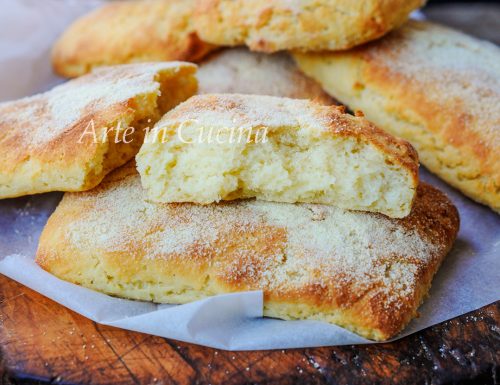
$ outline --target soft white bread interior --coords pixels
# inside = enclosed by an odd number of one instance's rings
[[[254,197],[264,200],[282,202],[303,202],[329,204],[348,209],[379,212],[392,217],[404,217],[410,213],[418,182],[418,157],[411,145],[380,130],[363,118],[346,114],[340,107],[320,105],[309,101],[265,96],[226,94],[194,96],[164,116],[148,134],[136,159],[142,182],[151,200],[161,202],[192,202],[204,204],[226,200]]]

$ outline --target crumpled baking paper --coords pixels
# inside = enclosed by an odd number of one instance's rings
[[[235,350],[277,349],[367,343],[372,342],[334,325],[315,321],[284,321],[262,317],[263,297],[260,291],[222,295],[183,305],[163,305],[115,298],[60,280],[38,267],[33,260],[39,235],[48,217],[55,208],[62,195],[58,192],[34,196],[0,201],[0,272],[65,306],[99,323],[222,349]],[[461,228],[456,244],[436,276],[429,297],[420,309],[420,317],[412,321],[400,337],[479,308],[500,299],[500,216],[485,207],[473,202],[426,171],[421,169],[421,178],[445,191],[460,210]],[[0,24],[3,30],[0,36],[0,100],[12,99],[47,89],[61,80],[50,73],[49,53],[52,42],[70,21],[97,5],[99,1],[25,0],[1,0]]]

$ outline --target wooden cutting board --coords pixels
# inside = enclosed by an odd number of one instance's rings
[[[0,376],[2,384],[210,384],[376,384],[409,384],[422,383],[431,384],[466,383],[493,384],[500,380],[500,301],[479,310],[433,327],[395,342],[383,344],[252,352],[228,352],[96,324],[0,274]]]
[[[250,352],[228,352],[99,325],[71,311],[0,274],[0,384],[197,384],[353,384],[495,384],[500,383],[500,301],[479,310],[438,325],[392,343],[371,345]],[[448,23],[458,12],[470,21],[472,6],[476,16],[480,6],[472,3],[468,9],[451,12],[443,7],[426,9],[428,16],[439,20],[439,11]],[[481,25],[487,25],[488,36],[478,35],[497,41],[498,31],[492,37],[491,19],[498,27],[498,20],[492,11],[499,12],[498,8],[486,10],[477,20],[490,20],[489,23],[468,23],[474,26],[469,32],[475,33]]]

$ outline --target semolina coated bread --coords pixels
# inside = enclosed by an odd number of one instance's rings
[[[53,47],[52,60],[54,71],[63,77],[75,77],[90,72],[92,68],[99,66],[122,64],[136,62],[169,61],[182,61],[197,62],[216,47],[199,39],[191,24],[191,17],[195,0],[139,0],[137,1],[117,1],[104,5],[74,22],[63,34]]]
[[[228,49],[213,53],[199,64],[197,75],[199,87],[198,94],[223,93],[232,93],[276,96],[300,99],[311,99],[321,104],[330,105],[336,103],[322,88],[318,83],[302,73],[288,53],[283,52],[272,54],[267,54],[252,52],[242,46],[237,48]]]
[[[41,94],[0,104],[0,199],[53,191],[81,191],[95,187],[111,170],[122,165],[135,156],[141,145],[144,137],[144,128],[151,126],[167,111],[196,92],[197,84],[195,74],[196,66],[190,63],[171,62],[167,63],[148,63],[99,68],[92,73],[70,81]]]
[[[271,52],[283,50],[315,51],[348,49],[380,37],[404,23],[412,11],[424,5],[425,0],[365,0],[361,1],[341,0],[198,0],[193,23],[200,38],[205,41],[225,46],[247,45],[252,51]]]
[[[403,219],[391,219],[379,214],[349,211],[331,206],[304,204],[289,204],[252,200],[234,201],[204,206],[192,204],[162,204],[148,201],[133,163],[112,172],[96,189],[80,193],[67,193],[49,220],[41,236],[35,261],[43,268],[61,279],[114,296],[163,303],[184,303],[219,294],[252,290],[264,290],[264,315],[288,320],[311,319],[334,323],[370,339],[383,340],[393,337],[417,314],[417,309],[428,292],[433,277],[455,240],[459,225],[458,212],[445,195],[430,185],[420,184],[411,214]]]
[[[405,26],[380,40],[347,52],[315,54],[295,54],[295,59],[302,70],[322,84],[325,90],[352,109],[361,109],[369,120],[391,133],[410,141],[416,148],[422,163],[431,171],[472,199],[489,206],[500,213],[500,48],[495,45],[469,36],[449,28],[427,22],[409,21]]]
[[[151,200],[159,202],[190,202],[208,204],[219,201],[254,197],[264,200],[289,203],[300,202],[330,204],[347,209],[379,212],[392,217],[404,217],[410,213],[418,182],[418,161],[416,152],[407,142],[397,139],[377,128],[362,117],[346,114],[342,107],[321,105],[310,101],[266,96],[231,94],[195,95],[165,115],[148,134],[136,158],[143,185]]]

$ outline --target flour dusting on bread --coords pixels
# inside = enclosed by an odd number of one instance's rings
[[[389,132],[407,140],[415,146],[422,163],[432,172],[476,201],[489,205],[494,210],[500,213],[500,110],[497,105],[500,98],[500,48],[494,44],[480,40],[450,28],[429,22],[410,20],[402,27],[377,41],[350,51],[318,54],[308,53],[295,53],[295,59],[302,70],[320,83],[327,92],[354,110],[362,110],[368,119]]]
[[[242,200],[202,206],[193,204],[165,204],[149,202],[133,163],[128,165],[110,175],[99,187],[88,192],[67,194],[49,221],[41,237],[37,260],[40,265],[60,278],[111,294],[129,298],[171,303],[183,303],[212,295],[243,290],[265,290],[265,315],[288,319],[318,319],[339,324],[370,338],[381,339],[388,338],[402,328],[414,315],[439,265],[451,247],[458,230],[458,215],[456,209],[442,193],[427,184],[419,186],[417,199],[410,215],[403,219],[391,219],[379,214],[352,212],[325,205],[273,203],[253,200]]]
[[[330,204],[349,209],[383,213],[391,217],[403,217],[409,214],[418,184],[418,161],[416,153],[408,143],[391,136],[360,117],[347,114],[341,107],[325,106],[310,101],[257,95],[225,94],[195,95],[164,116],[147,136],[136,158],[143,185],[148,192],[149,199],[159,202],[192,202],[204,204],[226,200],[255,197],[262,200],[291,203],[296,202]]]
[[[130,160],[137,152],[144,138],[144,129],[152,125],[167,111],[196,92],[197,82],[195,76],[196,67],[191,63],[170,62],[166,63],[144,63],[102,68],[88,75],[69,81],[42,94],[0,104],[0,161],[2,165],[0,172],[0,199],[53,191],[79,191],[91,188],[98,184],[106,174]]]

